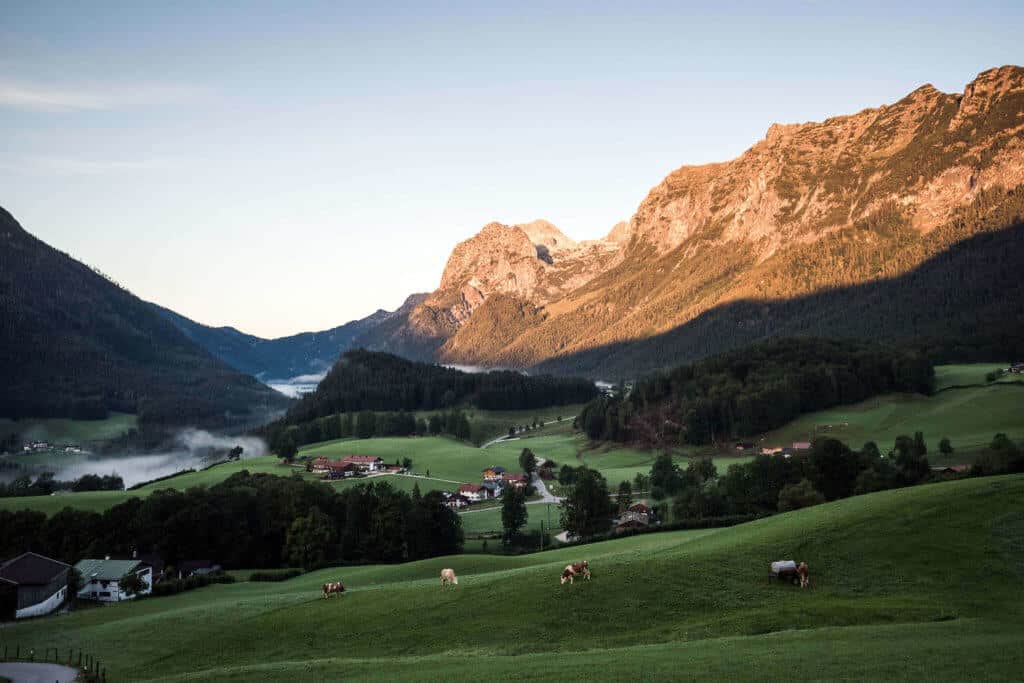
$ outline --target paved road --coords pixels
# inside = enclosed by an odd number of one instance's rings
[[[65,683],[72,683],[78,674],[75,668],[45,663],[9,662],[11,663],[0,663],[0,677],[8,678],[14,683]]]
[[[512,441],[520,439],[521,437],[517,435],[517,436],[510,437],[506,435],[491,440],[480,447],[481,449],[485,449],[494,444],[507,441]],[[541,423],[541,426],[545,426],[558,423],[558,420],[553,420]],[[563,417],[562,422],[575,419],[576,416],[570,416],[568,417]],[[521,434],[524,432],[519,432],[516,434]]]

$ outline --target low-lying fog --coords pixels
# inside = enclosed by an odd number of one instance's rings
[[[274,379],[266,380],[264,383],[279,392],[287,396],[294,398],[299,398],[304,394],[309,393],[315,390],[319,382],[324,378],[326,373],[320,374],[311,374],[301,375],[287,379]]]
[[[127,487],[188,469],[198,470],[225,459],[229,450],[236,446],[243,447],[242,458],[262,456],[269,452],[266,443],[258,437],[244,436],[219,436],[203,430],[187,429],[178,433],[175,438],[175,447],[165,452],[144,455],[90,456],[85,459],[77,459],[66,466],[61,466],[57,463],[44,469],[55,471],[55,478],[63,481],[74,480],[86,474],[108,475],[115,474],[120,476]]]

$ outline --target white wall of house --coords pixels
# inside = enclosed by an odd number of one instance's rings
[[[98,579],[93,579],[87,583],[78,594],[80,598],[97,600],[103,602],[116,602],[131,599],[137,596],[127,594],[121,591],[118,580],[102,581]],[[152,568],[146,567],[144,571],[137,572],[142,580],[144,587],[140,594],[146,595],[152,592]]]
[[[24,608],[18,609],[15,614],[16,619],[39,616],[48,614],[56,609],[63,603],[66,596],[67,587],[64,586],[44,601]]]

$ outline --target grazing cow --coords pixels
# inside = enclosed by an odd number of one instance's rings
[[[806,562],[801,562],[797,567],[797,575],[799,576],[801,588],[809,587],[810,582],[809,575],[809,568]]]
[[[563,571],[561,578],[561,584],[563,585],[568,581],[571,585],[574,581],[575,576],[580,575],[584,576],[588,581],[591,577],[591,574],[587,560],[570,565],[567,565]]]
[[[453,569],[449,568],[443,568],[440,576],[442,588],[449,585],[458,585],[458,579]]]
[[[323,584],[322,591],[323,589],[323,598],[328,599],[331,594],[336,593],[340,595],[345,592],[345,587],[341,581],[337,581],[335,582],[330,582]]]
[[[777,578],[783,580],[789,580],[795,585],[799,584],[802,588],[809,587],[809,568],[806,562],[802,562],[798,563],[791,560],[784,561],[771,562],[770,577]]]

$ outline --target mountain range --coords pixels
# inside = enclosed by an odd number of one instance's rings
[[[351,346],[390,351],[414,359],[478,366],[539,369],[609,379],[631,376],[775,336],[809,335],[923,342],[973,338],[1021,319],[1021,220],[1024,204],[1024,68],[1007,66],[982,72],[961,93],[947,94],[926,84],[895,103],[817,122],[770,126],[765,137],[733,161],[677,168],[653,188],[629,220],[618,224],[601,240],[575,242],[546,220],[514,225],[491,223],[453,249],[435,292],[412,296],[400,310],[356,322],[358,334],[335,334],[332,348],[314,360],[319,365]],[[233,364],[218,343],[196,338],[213,353]]]
[[[267,340],[227,327],[208,327],[137,298],[84,265],[33,238],[6,212],[0,213],[0,372],[0,416],[93,414],[109,409],[138,410],[152,420],[200,418],[214,423],[238,420],[251,409],[280,410],[285,399],[256,381],[324,374],[346,350],[361,347],[444,364],[536,370],[615,381],[770,338],[809,336],[911,342],[991,359],[1024,353],[1024,88],[1024,68],[1007,65],[980,73],[961,93],[947,94],[925,84],[898,102],[819,122],[770,126],[765,137],[732,161],[678,168],[653,188],[631,216],[598,240],[575,241],[543,219],[523,224],[490,223],[453,249],[435,291],[411,295],[397,311],[382,311],[325,331]]]

